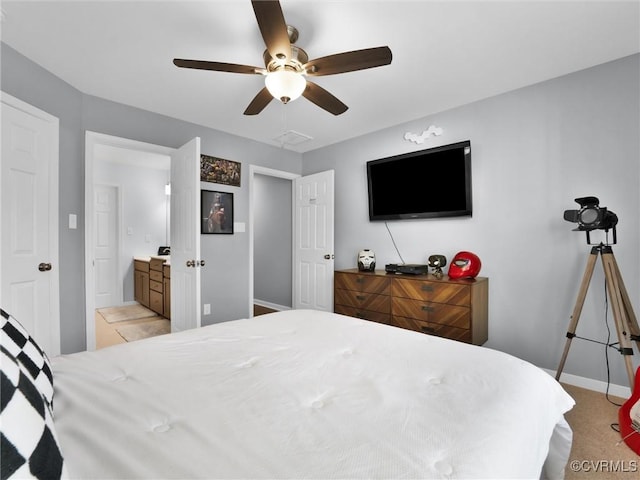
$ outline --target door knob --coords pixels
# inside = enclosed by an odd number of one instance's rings
[[[38,264],[38,270],[42,272],[49,271],[53,268],[52,267],[51,263],[43,263],[45,262]]]
[[[324,259],[328,259],[327,260],[335,258],[334,257],[334,255],[330,254],[325,254],[324,257]]]
[[[198,262],[199,266],[205,266],[205,260],[201,260]]]
[[[193,260],[189,260],[187,261],[186,262],[186,266],[189,267],[195,267],[195,261]]]

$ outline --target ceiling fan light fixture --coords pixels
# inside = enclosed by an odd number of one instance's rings
[[[268,73],[265,79],[265,83],[266,87],[272,96],[285,104],[300,97],[306,88],[306,81],[302,74],[288,69],[280,69]]]

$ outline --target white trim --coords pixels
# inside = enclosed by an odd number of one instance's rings
[[[50,285],[50,309],[52,351],[48,353],[52,356],[60,355],[61,349],[60,312],[60,288],[59,235],[59,119],[52,115],[13,96],[0,90],[0,102],[19,110],[50,124],[52,128],[50,143],[50,150],[49,199],[50,212],[49,219],[49,258],[53,268],[51,275],[53,279]]]
[[[285,311],[290,310],[293,308],[289,306],[285,306],[258,299],[254,299],[253,303],[256,305],[260,306],[274,310],[281,311]]]
[[[602,393],[607,393],[607,383],[605,382],[575,375],[564,373],[563,372],[559,380],[563,383]],[[608,391],[610,395],[622,398],[629,398],[631,395],[631,388],[615,384],[608,384]],[[546,369],[542,369],[555,378],[556,374],[556,371]]]
[[[248,304],[248,318],[253,317],[254,289],[254,209],[253,205],[254,197],[254,175],[258,174],[286,179],[292,181],[292,199],[294,194],[293,187],[293,180],[300,177],[302,175],[293,173],[255,165],[251,164],[249,167],[249,261]],[[295,225],[294,213],[292,208],[292,225]],[[294,234],[294,228],[292,228],[292,238]],[[293,277],[293,267],[292,269],[292,279]]]
[[[93,244],[94,210],[93,192],[94,176],[95,149],[97,145],[102,145],[170,156],[176,149],[168,147],[147,143],[125,138],[108,135],[90,131],[86,131],[85,136],[85,263],[85,307],[86,329],[86,340],[87,350],[95,350],[96,346],[95,329],[95,285]]]

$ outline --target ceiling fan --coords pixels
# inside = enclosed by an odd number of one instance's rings
[[[294,45],[298,37],[298,30],[286,24],[279,0],[252,0],[252,5],[266,48],[263,57],[266,68],[218,62],[181,59],[174,59],[173,62],[177,67],[235,73],[265,75],[265,85],[250,103],[244,112],[245,115],[255,115],[260,113],[269,103],[275,97],[285,104],[296,99],[301,95],[321,108],[335,115],[343,114],[348,108],[345,104],[326,90],[304,77],[339,74],[391,64],[392,52],[387,46],[351,51],[327,56],[309,61],[307,53],[302,49]]]

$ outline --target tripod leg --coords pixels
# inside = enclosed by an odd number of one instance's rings
[[[618,282],[618,283],[627,315],[630,336],[630,340],[635,341],[638,349],[640,352],[640,329],[637,318],[633,310],[628,293],[625,287],[623,279],[616,260],[612,252],[611,258],[612,262]]]
[[[565,346],[556,374],[556,380],[559,381],[571,344],[572,339],[575,337],[575,333],[592,276],[599,251],[598,247],[593,247],[589,256],[576,302],[571,318],[571,321],[566,336],[567,338]]]
[[[631,332],[628,316],[628,310],[623,298],[622,291],[624,285],[619,283],[621,279],[611,248],[607,246],[602,254],[602,260],[608,292],[613,313],[620,346],[620,351],[624,358],[631,389],[633,389],[635,377],[631,360],[633,353],[631,342],[629,336]]]

